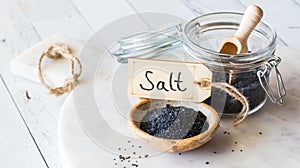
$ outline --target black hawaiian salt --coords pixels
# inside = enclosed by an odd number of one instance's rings
[[[263,89],[258,78],[257,73],[257,72],[260,69],[256,69],[248,72],[242,72],[234,74],[233,75],[232,73],[231,78],[228,73],[225,74],[225,78],[223,73],[214,72],[213,77],[213,82],[226,82],[232,85],[240,91],[247,98],[249,102],[250,110],[254,109],[262,103],[263,103],[266,97],[265,91]],[[204,103],[206,103],[210,105],[219,112],[223,112],[223,114],[236,114],[240,112],[242,108],[242,104],[234,98],[232,97],[227,93],[217,88],[212,87],[212,96],[204,101]]]
[[[208,128],[208,124],[206,121],[206,116],[202,113],[193,109],[182,106],[171,106],[167,103],[166,107],[152,110],[147,113],[143,118],[140,124],[140,128],[151,135],[162,138],[173,139],[183,139],[195,136],[206,130]]]

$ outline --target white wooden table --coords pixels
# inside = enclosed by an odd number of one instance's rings
[[[198,15],[214,11],[234,11],[243,12],[248,5],[253,4],[258,4],[264,9],[265,13],[264,20],[274,27],[279,36],[279,44],[294,48],[300,48],[300,0],[273,0],[272,2],[268,0],[228,0],[224,1],[214,0],[115,0],[53,0],[49,1],[41,0],[0,0],[0,96],[1,100],[0,109],[0,168],[55,168],[62,167],[59,159],[57,133],[57,126],[59,110],[67,95],[58,98],[53,96],[49,95],[41,85],[14,76],[10,73],[9,66],[9,61],[26,49],[45,38],[57,34],[83,40],[87,40],[92,34],[104,25],[119,17],[140,12],[162,12],[176,15],[185,19],[190,19]]]

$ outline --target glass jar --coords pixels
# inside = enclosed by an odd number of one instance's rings
[[[232,35],[236,32],[243,17],[243,13],[223,12],[213,13],[200,16],[188,22],[162,29],[139,32],[122,37],[118,42],[120,47],[113,53],[120,63],[126,63],[128,58],[134,57],[137,58],[153,58],[172,53],[182,48],[185,54],[185,61],[194,62],[200,62],[206,65],[213,73],[213,82],[226,82],[237,88],[243,95],[247,97],[249,102],[251,113],[258,111],[265,103],[268,96],[272,102],[279,104],[283,104],[283,99],[286,94],[282,78],[277,66],[281,62],[280,58],[274,55],[276,44],[277,36],[274,30],[264,22],[260,22],[252,32],[248,39],[248,44],[249,52],[237,55],[232,55],[219,53],[218,51],[223,42],[223,40]],[[235,115],[241,111],[242,107],[241,103],[222,91],[212,87],[212,96],[204,102],[215,108],[219,113],[223,113],[227,115]],[[269,80],[270,71],[275,70],[276,84],[277,88],[276,92],[270,87]],[[177,60],[174,55],[171,59]]]
[[[183,44],[183,50],[186,57],[186,61],[200,62],[206,65],[213,73],[213,82],[226,82],[236,87],[243,95],[247,97],[249,102],[251,113],[258,111],[265,103],[267,98],[267,94],[272,98],[274,102],[282,103],[282,99],[285,94],[285,91],[278,92],[280,97],[276,99],[268,84],[270,72],[272,68],[276,69],[277,82],[279,82],[279,86],[278,90],[283,90],[284,88],[281,77],[276,65],[280,62],[280,58],[274,56],[277,36],[274,30],[264,22],[260,22],[248,38],[248,44],[249,52],[244,54],[234,55],[224,54],[217,52],[222,44],[223,40],[232,35],[237,31],[240,21],[242,20],[243,14],[239,13],[225,12],[219,12],[200,16],[179,27]],[[217,110],[218,112],[229,115],[234,115],[240,112],[242,107],[241,103],[222,91],[212,87],[212,96],[205,101]]]

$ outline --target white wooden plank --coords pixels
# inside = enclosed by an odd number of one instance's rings
[[[300,0],[292,0],[292,2],[296,3],[294,4],[300,6]]]
[[[57,129],[58,120],[58,116],[60,108],[66,96],[66,95],[58,98],[54,96],[48,94],[46,90],[39,84],[22,79],[14,76],[8,72],[3,72],[3,77],[5,80],[12,95],[15,100],[18,107],[34,137],[50,168],[56,168],[61,167],[58,149]]]
[[[0,47],[0,71],[3,70],[4,66],[8,64],[13,57],[37,42],[40,40],[38,35],[35,31],[31,23],[26,20],[21,11],[16,8],[17,4],[13,1],[0,0],[0,9],[1,13],[0,18],[0,40],[1,38]]]
[[[182,18],[187,20],[191,19],[196,16],[193,12],[192,12],[179,0],[150,0],[152,1],[146,0],[128,0],[128,1],[135,10],[140,13],[141,12],[155,12],[171,14]]]
[[[280,37],[281,38],[283,39],[287,46],[288,46],[292,48],[300,49],[300,25],[298,26],[291,26],[284,28],[278,28],[276,31]]]
[[[77,14],[76,10],[74,10],[74,5],[73,7],[72,1],[66,0],[57,1],[53,0],[53,1],[33,0],[14,0],[17,1],[18,6],[25,15],[27,17],[33,22],[41,20],[47,20],[56,19],[63,16],[72,15]]]
[[[245,8],[246,7],[242,4],[241,4],[239,0],[232,0],[228,1],[228,0],[223,1],[217,0],[208,0],[210,1],[204,0],[181,0],[182,3],[194,13],[197,15],[202,14],[204,14],[212,12],[218,12],[222,11],[222,12],[226,11],[237,12],[243,12]]]
[[[300,34],[300,22],[296,21],[292,24],[294,25],[287,25],[285,26],[287,27],[279,28],[276,30],[279,35],[283,38],[289,47],[296,48],[300,49],[300,40],[299,42]],[[292,0],[293,4],[300,10],[300,0]],[[299,20],[299,14],[295,14],[295,15],[290,16],[297,20],[298,18]]]
[[[44,39],[50,36],[56,35],[60,35],[70,37],[77,39],[87,40],[91,36],[93,32],[85,20],[78,11],[74,5],[71,0],[54,0],[50,1],[38,0],[23,0],[18,3],[19,8],[23,11],[24,15],[30,20],[42,39]]]
[[[42,39],[44,39],[50,36],[55,35],[60,35],[68,37],[71,37],[75,39],[87,40],[92,34],[92,32],[90,28],[82,17],[81,15],[77,14],[65,17],[57,18],[59,19],[44,20],[33,22],[33,24],[37,31],[40,35]]]
[[[135,13],[135,11],[123,0],[108,0],[110,1],[104,0],[73,0],[73,1],[77,8],[86,19],[90,26],[92,27],[94,31],[96,31],[103,26],[120,17],[130,15]]]
[[[241,0],[242,3],[246,6],[248,6],[254,4],[261,6],[264,11],[264,15],[263,19],[273,26],[271,27],[278,28],[288,26],[298,25],[300,23],[296,21],[298,17],[300,14],[300,9],[293,1],[289,0],[281,1],[283,0],[273,0],[271,4],[269,0]]]
[[[267,0],[241,0],[242,3],[246,6],[253,4],[255,4],[259,5],[263,8],[264,12],[264,15],[263,20],[264,20],[270,24],[278,33],[279,37],[289,46],[296,47],[294,48],[299,48],[299,44],[298,39],[300,39],[300,37],[299,30],[297,30],[300,25],[299,18],[300,14],[300,10],[299,1],[293,0],[284,0],[286,1],[278,0],[274,0],[271,2]]]
[[[1,114],[0,121],[0,147],[1,145],[0,152],[0,168],[19,168],[21,167],[26,168],[46,168],[47,166],[37,148],[27,129],[25,124],[22,119],[15,105],[6,89],[5,86],[0,75],[0,97],[1,103],[0,110]]]

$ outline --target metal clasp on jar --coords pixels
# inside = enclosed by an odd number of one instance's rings
[[[273,55],[272,59],[265,63],[265,69],[263,70],[259,70],[257,73],[258,78],[262,87],[272,102],[281,105],[283,104],[283,99],[286,95],[286,90],[283,81],[282,77],[277,67],[281,60],[278,56]],[[275,96],[275,94],[270,85],[268,81],[267,74],[273,69],[275,69],[276,82],[277,90],[277,96]]]

